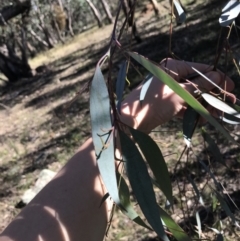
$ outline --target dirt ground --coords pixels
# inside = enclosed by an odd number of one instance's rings
[[[16,206],[25,190],[32,186],[38,173],[43,169],[47,168],[51,170],[58,171],[79,146],[90,136],[89,111],[89,97],[87,92],[82,93],[73,104],[69,105],[71,101],[88,81],[92,78],[95,66],[97,62],[106,49],[113,26],[109,25],[101,29],[95,28],[74,38],[71,42],[41,54],[29,62],[34,69],[40,65],[47,66],[46,71],[31,79],[23,80],[17,84],[1,88],[0,96],[0,232],[21,211]],[[192,237],[197,238],[196,223],[194,216],[196,212],[200,213],[203,232],[200,239],[214,240],[216,234],[208,228],[218,227],[221,219],[226,240],[240,240],[240,232],[231,222],[224,211],[220,210],[219,203],[214,206],[214,197],[212,189],[213,184],[209,174],[196,162],[200,158],[207,163],[225,189],[226,199],[229,195],[240,208],[240,151],[237,145],[228,142],[215,132],[213,127],[205,126],[209,132],[218,144],[224,160],[227,164],[228,168],[221,165],[210,152],[207,152],[199,128],[193,139],[193,150],[178,163],[180,155],[185,146],[182,135],[182,121],[174,120],[158,128],[159,132],[155,132],[151,135],[158,143],[167,161],[171,177],[176,204],[172,215]],[[220,30],[218,20],[224,1],[195,1],[187,0],[183,2],[187,11],[187,22],[177,27],[175,23],[172,38],[172,52],[181,59],[212,64],[216,54],[216,47]],[[159,61],[168,56],[169,36],[169,13],[168,0],[160,1],[160,16],[155,16],[153,11],[148,10],[143,12],[143,4],[139,7],[137,15],[137,25],[142,39],[142,43],[132,42],[132,49],[155,61]],[[117,210],[115,214],[106,240],[119,240],[123,241],[138,240],[144,241],[157,240],[156,235],[135,225]],[[225,58],[222,54],[218,67],[229,74],[236,83],[235,95],[239,96],[239,74],[230,60],[225,66]],[[205,203],[204,207],[196,205],[194,191],[185,175],[190,175],[201,189]],[[128,77],[131,83],[131,89],[140,80],[132,70]],[[234,47],[234,54],[240,52],[236,35],[228,40]],[[235,135],[235,139],[239,142],[240,127],[228,127],[230,133]],[[118,55],[114,61],[114,70],[116,75],[118,66],[123,56]],[[230,201],[231,211],[239,218],[239,211]],[[126,47],[129,42],[125,34],[121,44]],[[164,205],[161,193],[157,191],[159,203]],[[107,69],[102,69],[105,74]]]

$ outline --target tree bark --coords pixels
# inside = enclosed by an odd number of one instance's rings
[[[91,1],[92,0],[86,0],[86,1],[89,5],[93,13],[93,14],[97,21],[98,22],[98,26],[100,27],[104,26],[102,24],[102,20],[99,12]]]

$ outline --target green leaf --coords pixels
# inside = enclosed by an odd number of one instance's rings
[[[201,94],[204,99],[211,105],[217,109],[221,110],[222,111],[225,113],[232,115],[235,117],[240,118],[240,113],[239,113],[234,109],[221,100],[207,93],[203,93]]]
[[[216,179],[214,175],[211,171],[205,164],[203,161],[199,161],[199,163],[203,166],[207,173],[209,173],[214,182],[214,183],[216,187],[216,188],[221,190],[221,188],[222,188],[220,184]]]
[[[173,0],[174,6],[174,10],[175,10],[174,12],[176,16],[177,21],[178,23],[182,23],[185,22],[186,18],[186,15],[182,7],[178,1],[174,0]]]
[[[133,207],[130,200],[130,194],[129,189],[126,182],[122,176],[117,172],[117,180],[119,184],[120,182],[119,189],[119,194],[121,202],[121,205],[123,208],[120,207],[122,212],[133,221],[139,225],[152,231],[152,229],[147,225],[145,223],[141,218],[136,212],[133,208]]]
[[[191,239],[189,237],[179,225],[175,223],[173,219],[160,207],[159,206],[160,211],[160,215],[165,224],[170,231],[172,233],[176,240],[181,241],[191,241]]]
[[[117,103],[117,109],[120,114],[121,114],[121,106],[122,98],[125,86],[126,79],[126,75],[127,63],[125,60],[124,62],[121,66],[119,71],[116,83],[116,87]]]
[[[216,241],[224,241],[224,238],[222,234],[220,232],[218,235],[217,233]]]
[[[194,130],[195,125],[199,115],[191,106],[190,106],[189,105],[184,113],[183,120],[183,132],[184,140],[188,148],[189,148],[191,144],[191,140]]]
[[[215,158],[215,160],[219,162],[225,166],[226,166],[225,162],[224,161],[221,153],[217,145],[213,139],[211,137],[206,131],[203,127],[202,129],[202,135],[204,139],[204,140],[207,144],[208,145],[208,149]]]
[[[130,128],[131,133],[134,139],[137,143],[141,150],[153,173],[160,188],[163,192],[167,198],[170,203],[173,204],[172,188],[169,174],[167,166],[161,151],[158,146],[152,139],[150,136],[140,131]]]
[[[199,190],[198,190],[197,186],[194,181],[189,175],[188,178],[188,179],[192,185],[195,192],[197,196],[199,203],[204,206],[204,202],[201,195]]]
[[[232,23],[239,14],[240,10],[240,3],[237,1],[232,1],[232,0],[227,3],[227,4],[222,10],[223,13],[221,15],[219,19],[219,22],[221,26],[226,27]]]
[[[170,76],[164,71],[155,63],[154,63],[142,56],[136,53],[132,52],[128,52],[128,54],[155,76],[161,81],[164,83],[183,99],[185,100],[185,102],[193,108],[211,124],[216,128],[227,138],[235,143],[237,143],[236,142],[226,130],[222,127],[200,103],[187,91],[183,88]]]
[[[150,85],[152,81],[153,77],[151,74],[148,74],[145,79],[141,88],[140,95],[140,96],[139,100],[142,101],[144,100],[145,96]]]
[[[232,115],[226,114],[228,113],[223,113],[224,115],[219,117],[221,120],[227,123],[232,125],[236,125],[240,124],[240,119],[235,117]]]
[[[229,207],[221,195],[215,190],[216,196],[218,200],[219,201],[221,206],[226,213],[231,219],[234,224],[239,227],[239,224],[238,224],[234,215],[231,211]]]
[[[100,205],[101,208],[101,206],[107,199],[110,195],[108,194],[110,193],[106,193],[102,198]]]
[[[199,214],[198,210],[196,213],[196,219],[198,231],[199,239],[201,238],[202,232],[201,220]]]
[[[117,183],[115,171],[115,165],[114,146],[113,139],[111,138],[113,134],[111,129],[112,127],[110,112],[110,106],[108,92],[104,78],[99,65],[97,65],[94,76],[91,86],[90,95],[90,112],[92,131],[92,136],[99,170],[102,177],[104,183],[109,193],[113,200],[116,204],[120,204],[120,199],[119,199]]]
[[[159,210],[152,184],[146,165],[138,149],[131,139],[123,132],[119,130],[119,133],[121,144],[123,160],[125,163],[130,183],[139,205],[144,215],[154,230],[163,241],[170,241],[165,233],[159,214]]]

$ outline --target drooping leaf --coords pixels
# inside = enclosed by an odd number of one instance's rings
[[[217,234],[219,234],[221,232],[215,228],[208,227],[208,229],[209,229],[216,233]]]
[[[225,113],[232,115],[237,118],[240,118],[240,113],[236,112],[236,110],[231,107],[227,104],[221,100],[207,93],[203,93],[201,94],[204,99],[211,105],[215,108],[220,110],[224,112]]]
[[[218,235],[217,233],[216,241],[224,241],[224,238],[222,234],[220,232]]]
[[[125,87],[126,77],[127,62],[125,60],[123,64],[122,64],[118,73],[118,75],[116,83],[116,87],[117,103],[117,109],[120,114],[121,114],[121,105],[123,93]]]
[[[216,179],[214,175],[211,171],[205,164],[204,162],[200,161],[199,161],[202,166],[203,166],[207,173],[209,173],[214,182],[215,185],[217,189],[221,189],[221,185],[219,183]]]
[[[133,208],[133,207],[130,200],[130,193],[126,182],[122,176],[118,173],[117,174],[117,179],[119,184],[120,182],[119,189],[119,194],[121,202],[121,207],[122,205],[121,211],[128,217],[133,221],[139,225],[152,231],[152,229],[147,225],[145,223],[141,218],[136,212]]]
[[[173,0],[174,6],[174,10],[175,10],[174,12],[176,16],[177,21],[178,23],[182,23],[185,22],[186,18],[186,15],[182,7],[178,1],[174,0]]]
[[[226,114],[228,113],[223,113],[223,116],[218,117],[223,121],[227,123],[232,125],[236,125],[240,124],[240,119],[232,115]]]
[[[217,145],[210,135],[208,134],[204,128],[202,128],[202,135],[204,139],[204,140],[207,144],[208,145],[208,149],[215,158],[215,160],[219,162],[225,166],[226,166],[225,162],[224,161],[221,153]]]
[[[120,199],[119,199],[117,183],[115,171],[115,166],[114,145],[113,140],[110,136],[113,134],[111,130],[112,126],[110,112],[110,106],[108,92],[104,78],[99,65],[97,65],[94,76],[91,86],[90,95],[90,112],[92,131],[92,136],[99,170],[102,177],[104,183],[110,195],[116,204],[120,205]]]
[[[155,192],[154,194],[152,183],[145,163],[138,149],[131,139],[124,133],[121,130],[119,133],[121,144],[123,160],[125,162],[129,180],[135,196],[140,207],[144,215],[154,230],[163,241],[170,241],[166,235],[160,218],[158,205],[156,201]]]
[[[197,210],[196,215],[196,219],[198,231],[199,239],[201,238],[202,232],[201,220],[200,219],[199,213]]]
[[[106,193],[103,197],[101,201],[100,206],[101,208],[101,206],[107,199],[110,195],[108,194],[110,193]]]
[[[140,93],[140,96],[139,100],[142,101],[144,100],[145,96],[150,85],[152,81],[153,77],[151,74],[148,74],[145,79],[142,86]]]
[[[199,115],[191,106],[188,106],[184,114],[183,119],[183,132],[184,140],[188,148],[189,148],[191,144],[191,140],[194,130],[195,125]]]
[[[182,228],[176,223],[175,222],[161,207],[159,207],[160,213],[160,215],[166,226],[173,235],[176,240],[181,241],[191,241],[190,237],[186,234]]]
[[[150,61],[144,57],[136,53],[132,52],[128,52],[128,54],[155,76],[161,81],[164,83],[170,88],[177,94],[186,101],[186,103],[192,107],[194,109],[207,120],[211,124],[216,128],[227,138],[235,143],[237,143],[236,142],[224,128],[216,121],[206,109],[187,91],[180,86],[175,80],[164,71],[156,64]]]
[[[239,227],[239,225],[234,215],[231,211],[229,207],[221,195],[215,190],[216,196],[218,200],[219,201],[221,206],[226,213],[231,219],[234,224]]]
[[[195,192],[197,196],[199,203],[204,206],[204,203],[201,195],[199,190],[198,190],[197,186],[194,181],[189,175],[188,178],[188,179],[192,185]]]
[[[221,26],[226,27],[232,23],[236,18],[239,15],[240,11],[240,3],[236,0],[230,0],[227,5],[223,8],[222,13],[219,19],[219,22]]]
[[[141,150],[153,173],[160,188],[167,198],[170,203],[173,204],[172,188],[169,174],[167,166],[161,151],[158,146],[152,139],[150,136],[140,131],[131,128],[130,130],[132,135],[134,139],[137,143]]]

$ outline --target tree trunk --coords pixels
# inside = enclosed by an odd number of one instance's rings
[[[66,9],[67,17],[67,32],[68,30],[70,34],[73,38],[74,37],[74,33],[72,27],[72,13],[70,7],[69,0],[68,2],[68,6],[64,9]]]
[[[62,31],[65,30],[66,24],[66,18],[65,13],[62,17],[62,13],[64,13],[61,6],[60,6],[56,4],[52,5],[50,0],[48,0],[48,2],[50,6],[51,10],[50,13],[52,20],[53,25],[52,27],[56,30],[58,38],[63,44],[64,42],[61,32]],[[57,21],[58,17],[60,17],[61,23],[63,22],[63,25],[61,31],[60,31],[59,21],[58,23]],[[58,11],[55,11],[57,9]],[[57,15],[61,14],[60,15],[60,16]],[[59,13],[59,9],[60,11]],[[63,19],[61,18],[63,17]]]
[[[105,1],[107,0],[100,0],[102,4],[104,10],[107,16],[107,18],[110,24],[114,23],[113,22],[113,17],[111,13],[110,8],[107,2]]]
[[[32,36],[33,37],[37,40],[43,45],[48,48],[49,48],[49,46],[47,42],[42,39],[41,38],[41,37],[36,34],[31,28],[29,31]]]
[[[98,23],[98,26],[101,27],[102,27],[102,20],[99,12],[91,1],[92,0],[86,0],[86,1],[89,5],[92,11],[94,16],[96,19]]]
[[[138,44],[139,43],[142,41],[138,33],[135,21],[134,20],[134,9],[131,8],[134,8],[134,3],[130,0],[123,0],[122,3],[123,13],[124,11],[125,16],[128,20],[128,23],[129,27],[132,27],[132,33],[134,37]]]
[[[46,41],[48,45],[48,47],[49,49],[54,47],[53,39],[52,38],[48,30],[45,26],[43,19],[43,15],[40,15],[39,10],[38,11],[38,18],[40,22],[40,23],[41,24],[36,26],[44,33]]]

